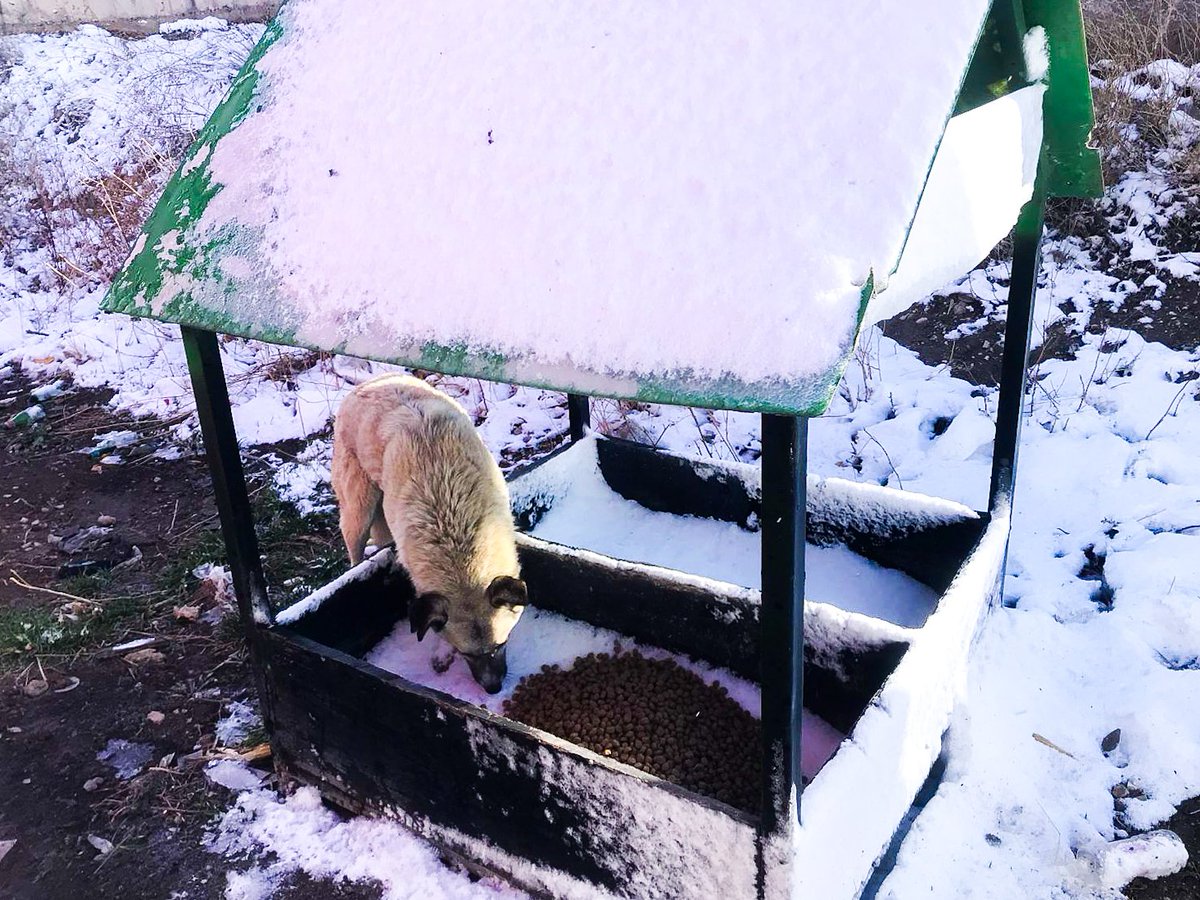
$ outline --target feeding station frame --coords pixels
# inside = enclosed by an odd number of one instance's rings
[[[700,3],[685,16],[665,3],[449,4],[416,0],[378,14],[333,0],[290,0],[271,24],[166,189],[105,301],[105,310],[180,324],[250,659],[278,769],[348,809],[392,813],[450,854],[545,896],[856,897],[902,837],[901,822],[934,767],[977,626],[1001,592],[1045,199],[1100,193],[1079,0],[930,0],[917,6],[849,0],[805,5]],[[756,590],[519,536],[532,603],[759,680],[763,745],[761,809],[741,811],[363,662],[362,655],[405,617],[407,581],[383,552],[282,613],[269,603],[222,366],[218,333],[567,392],[570,442],[553,457],[511,480],[515,519],[525,532],[557,501],[562,472],[587,453],[613,490],[653,510],[730,521],[761,533],[761,588]],[[888,317],[973,267],[1010,230],[1014,248],[988,510],[880,487],[806,476],[807,421],[826,410],[863,325]],[[592,396],[761,413],[762,467],[686,459],[623,441],[586,436]],[[805,599],[805,545],[837,543],[927,584],[941,596],[927,622],[910,629]],[[800,781],[801,704],[843,729],[849,738],[807,786]],[[845,810],[865,801],[873,814],[847,820]]]

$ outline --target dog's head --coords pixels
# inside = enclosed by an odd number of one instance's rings
[[[506,643],[528,600],[526,583],[519,578],[504,575],[495,577],[485,589],[466,589],[451,597],[441,593],[426,593],[418,596],[409,604],[410,627],[420,640],[430,631],[438,632],[464,657],[476,681],[489,693],[498,693],[507,670]]]

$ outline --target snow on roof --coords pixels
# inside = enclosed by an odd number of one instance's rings
[[[741,4],[699,0],[685,9],[659,2],[486,4],[417,0],[378,10],[331,0],[291,0],[280,14],[156,210],[105,308],[446,371],[591,393],[717,406],[812,413],[824,407],[852,346],[871,285],[894,271],[989,5],[988,0],[928,0],[920,5],[828,0],[799,5],[772,0]]]

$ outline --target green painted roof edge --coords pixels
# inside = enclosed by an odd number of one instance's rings
[[[1027,27],[1040,26],[1045,29],[1050,55],[1050,64],[1044,106],[1044,171],[1040,172],[1047,197],[1100,197],[1103,191],[1100,156],[1097,150],[1089,146],[1094,117],[1084,24],[1079,0],[1022,0]]]
[[[637,380],[620,374],[579,372],[578,378],[569,384],[559,377],[552,383],[537,376],[537,364],[508,362],[502,355],[470,348],[428,342],[399,348],[393,355],[352,354],[367,359],[456,376],[464,376],[545,389],[653,403],[809,417],[822,416],[835,394],[854,345],[841,354],[837,363],[819,376],[797,383],[781,381],[748,383],[732,378],[696,378],[685,372],[657,377],[651,382]],[[297,338],[294,333],[247,326],[183,297],[177,297],[156,316],[181,325],[271,343],[333,353],[346,353],[348,348],[320,346]],[[868,278],[862,289],[857,321],[861,322],[874,291],[873,278]],[[629,389],[608,389],[605,385],[624,382]]]
[[[226,95],[201,130],[143,226],[129,258],[115,276],[101,305],[101,310],[178,321],[171,313],[190,299],[183,291],[167,299],[159,298],[168,275],[182,275],[186,269],[217,277],[217,245],[204,247],[184,246],[167,261],[158,244],[169,234],[181,233],[202,216],[208,204],[222,187],[212,183],[208,162],[213,146],[247,116],[254,101],[259,75],[256,66],[269,47],[280,37],[282,30],[277,19],[271,22],[235,77]],[[224,330],[221,320],[197,325],[216,331]],[[151,303],[158,299],[159,310],[153,309]]]

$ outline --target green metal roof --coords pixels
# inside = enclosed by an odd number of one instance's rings
[[[266,32],[166,188],[102,308],[282,344],[334,351],[443,372],[591,394],[720,408],[817,416],[833,395],[876,285],[896,268],[950,112],[969,110],[1027,84],[1019,41],[1026,25],[1044,26],[1051,51],[1041,186],[1047,194],[1093,195],[1099,191],[1098,159],[1085,143],[1092,119],[1082,29],[1076,0],[998,0],[988,12],[985,0],[933,0],[953,22],[912,22],[912,11],[855,40],[883,48],[901,26],[959,51],[926,72],[914,47],[908,67],[938,83],[928,97],[905,94],[904,72],[860,59],[858,75],[877,77],[877,85],[848,82],[824,99],[842,113],[829,127],[842,143],[822,147],[822,130],[779,120],[774,97],[821,89],[830,72],[776,56],[781,84],[764,81],[756,41],[775,51],[784,39],[837,45],[839,31],[820,34],[820,19],[854,3],[810,11],[764,2],[757,28],[660,64],[638,52],[645,41],[702,42],[729,23],[717,18],[662,37],[676,22],[666,11],[644,20],[645,4],[617,8],[556,6],[514,7],[477,34],[469,29],[482,10],[413,3],[387,12],[404,22],[345,21],[363,15],[331,0],[291,0]],[[860,140],[886,143],[895,133],[917,140],[918,180],[836,183],[845,172],[870,174],[870,162],[846,137],[858,127]],[[787,176],[761,187],[723,159],[754,151],[756,127],[770,151],[750,158],[767,179],[804,159],[828,157],[825,170],[802,173],[805,203],[774,195],[791,188]],[[355,208],[337,194],[373,177],[393,204],[413,198],[412,215],[377,217],[356,233]],[[721,53],[742,94],[714,98],[725,76],[715,70],[699,99],[674,74]],[[863,239],[874,248],[860,259],[845,252],[876,201],[885,225]],[[615,91],[579,80],[598,71],[611,80],[644,65],[636,90]],[[488,113],[470,136],[454,131],[457,104]],[[480,231],[479,195],[513,213]],[[564,84],[529,76],[542,57],[564,70]],[[388,141],[435,133],[426,154]],[[595,185],[607,153],[617,159],[614,181]],[[336,61],[317,81],[303,79],[322,59]],[[540,178],[521,191],[508,185],[536,168]],[[879,119],[894,107],[924,120]],[[534,206],[543,188],[563,209]],[[804,151],[788,157],[788,128]],[[797,36],[776,36],[778,14]],[[677,131],[695,126],[678,147],[668,145]],[[878,84],[893,84],[897,96],[878,98]],[[580,271],[559,273],[558,252]],[[663,207],[645,200],[663,184]],[[375,198],[361,189],[357,201],[367,211]],[[406,166],[387,172],[393,149]],[[670,189],[690,203],[670,206]],[[705,120],[710,102],[724,118]],[[289,140],[279,134],[305,117]],[[626,148],[647,133],[656,142]],[[626,119],[647,118],[632,132]],[[524,213],[547,217],[529,226]],[[369,162],[382,171],[355,172]]]

